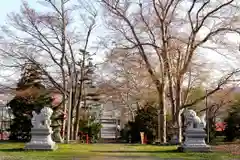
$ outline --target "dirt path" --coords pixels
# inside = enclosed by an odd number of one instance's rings
[[[102,156],[104,157],[96,157],[88,159],[90,160],[97,160],[95,159],[100,160],[160,160],[162,159],[150,157],[145,157],[131,156],[106,156],[108,157]]]
[[[85,160],[97,160],[95,159],[100,160],[183,160],[185,159],[177,158],[163,158],[165,159],[150,157],[146,157],[130,156],[117,156],[119,157],[115,156],[117,157],[111,156],[107,157],[96,157],[88,159]],[[81,160],[83,160],[82,158]]]
[[[228,144],[215,146],[214,149],[215,151],[219,151],[230,152],[232,154],[236,155],[240,155],[240,143],[238,144]]]

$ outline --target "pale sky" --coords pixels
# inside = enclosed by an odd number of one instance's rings
[[[6,17],[8,13],[18,11],[20,10],[20,6],[22,2],[22,0],[3,0],[1,1],[0,10],[0,24],[4,24],[7,17]],[[35,7],[39,6],[37,4],[37,0],[27,0],[27,1],[31,6]]]
[[[7,17],[7,13],[8,14],[12,12],[18,12],[20,9],[20,5],[22,4],[22,0],[3,0],[1,1],[0,10],[0,25],[2,25],[6,24]],[[1,76],[5,75],[8,76],[9,74],[5,73],[8,72],[10,72],[2,69],[0,69]],[[36,4],[36,2],[34,0],[28,0],[31,4],[32,5],[38,6]],[[1,82],[5,81],[9,81],[11,80],[6,77],[0,79],[2,80]],[[11,77],[14,75],[10,75],[10,78]],[[31,3],[34,2],[35,2],[35,3]]]

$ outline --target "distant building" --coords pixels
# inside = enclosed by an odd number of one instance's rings
[[[10,107],[7,106],[7,103],[14,97],[13,93],[11,89],[7,89],[1,88],[0,91],[0,140],[7,140],[9,135],[8,131],[6,131],[10,128],[11,122],[12,118],[13,120],[13,115],[11,113]]]
[[[103,110],[101,116],[100,121],[102,125],[101,134],[100,132],[100,137],[103,139],[109,139],[113,140],[117,138],[118,138],[119,135],[118,132],[120,128],[120,113],[115,107],[112,102],[111,103],[110,101],[103,104]]]

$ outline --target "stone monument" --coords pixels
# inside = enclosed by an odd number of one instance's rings
[[[35,111],[32,112],[33,116],[31,120],[33,127],[31,130],[31,141],[25,145],[25,150],[53,150],[57,149],[57,145],[56,144],[52,139],[51,135],[53,132],[51,126],[50,128],[51,122],[50,118],[53,113],[53,111],[52,109],[48,107],[44,107],[44,109],[43,107],[38,115]]]
[[[186,110],[184,113],[186,128],[184,135],[185,135],[185,139],[183,143],[178,149],[179,151],[183,151],[183,152],[187,151],[198,152],[206,152],[210,151],[210,146],[206,144],[205,139],[206,135],[207,136],[205,131],[204,129],[206,125],[205,119],[205,115],[200,118],[199,118],[194,110]]]

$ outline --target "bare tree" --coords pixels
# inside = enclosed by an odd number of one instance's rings
[[[78,83],[82,76],[82,68],[84,68],[86,62],[85,54],[89,48],[90,35],[91,35],[96,22],[95,20],[97,13],[95,8],[90,6],[87,1],[84,6],[82,3],[86,1],[80,1],[81,5],[70,5],[72,0],[60,0],[56,1],[50,0],[44,0],[40,2],[46,7],[47,12],[39,12],[32,8],[25,2],[23,3],[20,13],[13,13],[8,16],[9,20],[7,26],[3,26],[2,29],[4,36],[1,42],[1,55],[12,63],[9,67],[18,67],[23,64],[27,60],[37,65],[41,70],[46,78],[46,82],[61,92],[63,96],[62,103],[64,107],[63,110],[70,115],[70,111],[67,109],[68,105],[72,105],[72,109],[77,110],[76,115],[72,115],[73,118],[79,116],[79,110],[82,92],[76,90],[82,90],[82,84]],[[81,22],[83,27],[79,29],[87,32],[80,35],[79,30],[74,28],[74,21],[77,14],[81,19],[78,21]],[[67,100],[71,89],[72,87],[73,99],[71,104],[67,103]],[[84,9],[88,16],[87,18],[79,13],[79,9]],[[63,124],[63,136],[64,138],[66,122],[64,119]],[[79,49],[85,51],[80,53]]]
[[[107,99],[113,101],[118,101],[122,106],[127,107],[131,114],[131,119],[134,120],[136,108],[141,106],[142,102],[147,101],[154,97],[156,101],[156,96],[154,96],[150,93],[152,92],[156,93],[155,87],[153,86],[152,81],[147,72],[144,66],[144,63],[139,55],[130,53],[126,50],[117,50],[113,49],[106,57],[106,61],[102,64],[102,71],[105,75],[102,79],[102,84],[106,84],[101,88],[106,91],[104,93],[112,97],[113,98]],[[105,80],[108,78],[110,80]]]
[[[198,0],[200,1],[194,0],[190,1],[186,0],[171,0],[155,1],[157,0],[143,1],[115,0],[101,0],[102,3],[106,10],[105,16],[108,27],[116,33],[117,33],[117,38],[115,37],[118,47],[131,49],[139,54],[145,62],[145,65],[158,91],[160,115],[159,137],[162,142],[166,142],[165,133],[166,126],[165,105],[164,101],[165,99],[166,88],[168,88],[172,99],[171,105],[173,114],[174,121],[177,121],[178,113],[182,105],[181,102],[181,97],[183,81],[184,76],[187,72],[191,63],[193,56],[208,44],[208,48],[210,44],[218,45],[216,39],[220,38],[228,33],[240,33],[237,23],[236,18],[239,13],[239,7],[236,0],[222,1]],[[148,57],[150,54],[154,54],[159,63],[160,76],[158,76]],[[231,9],[232,13],[228,13]]]

